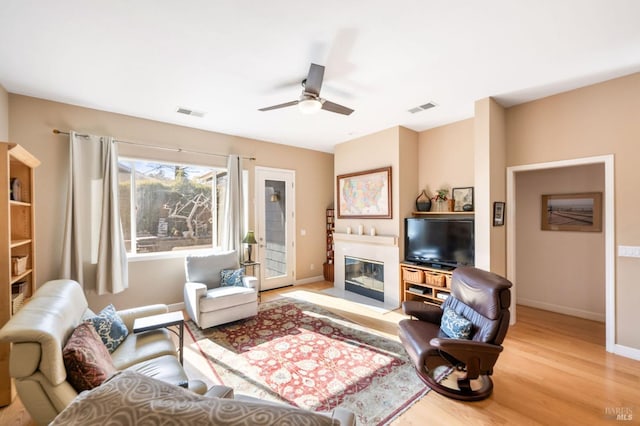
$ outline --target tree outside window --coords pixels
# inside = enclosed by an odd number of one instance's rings
[[[188,249],[211,248],[219,245],[220,223],[218,212],[224,212],[224,190],[226,178],[226,170],[198,166],[129,159],[120,159],[119,163],[120,213],[128,253],[156,253]]]

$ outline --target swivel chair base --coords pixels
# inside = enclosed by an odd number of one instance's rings
[[[493,388],[493,383],[489,375],[481,375],[475,379],[465,379],[463,376],[465,372],[457,370],[454,366],[445,365],[437,368],[431,371],[426,371],[426,369],[416,371],[423,382],[436,392],[453,399],[464,401],[478,401],[486,399],[491,395]]]

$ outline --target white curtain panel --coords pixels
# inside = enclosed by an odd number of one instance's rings
[[[240,260],[242,251],[243,227],[243,219],[244,215],[242,202],[243,198],[242,190],[243,186],[242,177],[242,161],[240,157],[236,155],[230,155],[227,164],[227,174],[228,174],[223,226],[222,227],[222,250],[236,250]]]
[[[62,263],[62,276],[80,282],[86,290],[94,290],[97,294],[118,293],[128,288],[128,266],[119,210],[118,195],[118,160],[117,145],[112,137],[80,136],[75,132],[70,132],[70,164]]]

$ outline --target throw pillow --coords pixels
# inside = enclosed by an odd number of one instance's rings
[[[86,320],[92,323],[110,354],[124,341],[128,334],[128,329],[116,311],[113,305],[111,304],[106,307],[97,315]]]
[[[441,322],[441,329],[448,337],[456,339],[469,339],[473,325],[468,319],[449,308],[445,308]]]
[[[108,378],[117,371],[112,361],[110,354],[92,324],[86,322],[78,325],[69,338],[63,349],[63,360],[67,374],[67,379],[72,386],[79,392],[91,389],[100,385]]]
[[[220,271],[221,277],[221,286],[244,286],[243,280],[244,272],[242,268],[238,269],[224,269]]]

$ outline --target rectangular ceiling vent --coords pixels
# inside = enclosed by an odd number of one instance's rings
[[[200,111],[197,111],[182,107],[178,107],[176,111],[177,113],[198,117],[204,117],[205,113]]]
[[[438,105],[432,102],[429,102],[422,105],[409,109],[408,111],[413,114],[429,109],[433,108]]]

